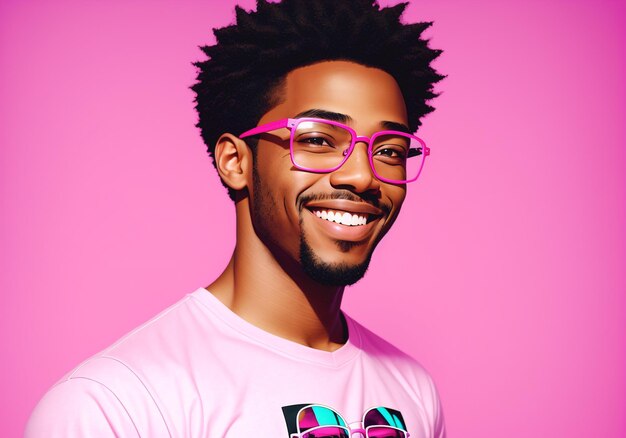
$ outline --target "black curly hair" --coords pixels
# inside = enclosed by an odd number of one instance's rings
[[[270,3],[265,0],[257,0],[257,10],[248,12],[236,5],[236,24],[213,30],[217,41],[216,45],[200,47],[209,59],[193,63],[198,69],[197,81],[191,88],[196,94],[197,126],[212,158],[218,137],[227,132],[237,135],[255,126],[263,115],[280,102],[280,88],[289,72],[297,68],[328,60],[348,60],[370,67],[378,68],[392,75],[398,83],[406,104],[410,130],[415,131],[421,123],[420,118],[434,109],[425,102],[435,97],[432,85],[443,78],[429,65],[442,51],[428,48],[428,41],[420,37],[422,33],[432,22],[405,24],[399,20],[408,2],[381,9],[375,0],[284,0],[279,3]],[[234,199],[235,192],[229,189],[230,198]]]

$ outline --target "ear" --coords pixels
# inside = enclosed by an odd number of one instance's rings
[[[245,142],[232,134],[225,133],[217,141],[214,154],[215,163],[220,177],[228,187],[234,190],[241,190],[247,187],[249,179],[249,174],[252,168],[252,152]]]

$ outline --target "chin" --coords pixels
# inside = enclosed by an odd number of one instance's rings
[[[351,285],[359,281],[365,274],[369,266],[371,255],[371,250],[362,262],[358,263],[336,262],[332,263],[322,260],[314,251],[308,243],[305,238],[302,238],[300,248],[300,262],[303,269],[308,276],[318,283],[329,286],[346,286]],[[352,246],[352,242],[341,242],[340,245],[345,244]]]

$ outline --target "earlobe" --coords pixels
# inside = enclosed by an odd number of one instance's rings
[[[250,148],[246,145],[244,141],[233,135],[226,133],[217,140],[214,156],[217,169],[220,177],[226,185],[234,190],[242,190],[246,188],[248,183],[248,172],[251,167],[252,154]]]

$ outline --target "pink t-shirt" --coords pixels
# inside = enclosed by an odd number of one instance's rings
[[[27,425],[26,437],[252,437],[288,437],[296,422],[293,406],[315,404],[331,407],[341,415],[351,427],[358,428],[364,412],[370,408],[381,406],[400,412],[411,438],[445,437],[445,429],[438,395],[430,377],[417,362],[345,315],[349,333],[349,341],[335,352],[315,350],[268,333],[242,319],[204,289],[198,289],[127,335],[110,347],[80,365],[52,388],[37,405]]]

